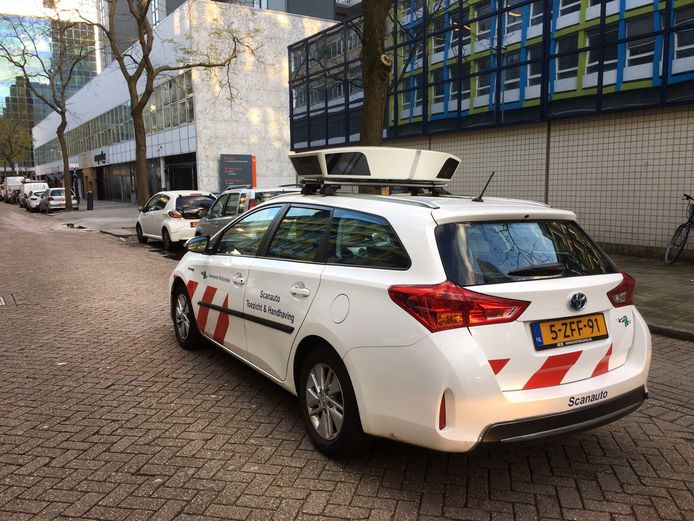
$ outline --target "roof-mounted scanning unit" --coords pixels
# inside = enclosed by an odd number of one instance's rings
[[[396,186],[412,188],[438,188],[446,185],[461,161],[453,155],[440,152],[390,147],[342,147],[337,148],[290,154],[289,157],[301,182],[308,187],[319,187],[325,185],[351,185]]]

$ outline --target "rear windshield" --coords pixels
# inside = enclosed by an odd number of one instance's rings
[[[64,196],[64,189],[53,189],[50,194],[53,196]]]
[[[616,268],[606,256],[577,224],[571,221],[505,221],[501,222],[472,222],[447,224],[436,227],[436,237],[440,255],[448,278],[459,285],[464,286],[513,282],[537,279],[593,275],[616,272]]]
[[[201,195],[190,195],[188,196],[180,196],[176,201],[176,210],[180,212],[184,218],[195,218],[202,217],[204,213],[203,210],[208,210],[213,205],[216,200],[213,196]]]

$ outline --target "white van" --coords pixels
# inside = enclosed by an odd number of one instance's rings
[[[49,188],[48,184],[45,182],[36,182],[29,180],[25,180],[21,185],[19,194],[18,199],[18,203],[20,207],[26,207],[27,202],[27,198],[34,192],[41,192]]]
[[[25,178],[22,176],[9,176],[6,177],[2,187],[2,198],[4,202],[9,203],[14,203],[17,201],[17,197],[22,184]]]

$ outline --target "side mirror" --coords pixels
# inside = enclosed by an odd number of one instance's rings
[[[205,208],[203,208],[199,210],[198,215],[199,218],[203,218],[207,217],[209,213],[209,209]]]
[[[138,205],[138,210],[139,212],[143,212],[144,210],[144,206],[140,205]]]
[[[187,250],[191,252],[204,254],[207,253],[207,249],[210,237],[208,236],[198,236],[190,239],[184,245]]]

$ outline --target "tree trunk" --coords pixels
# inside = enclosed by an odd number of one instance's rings
[[[69,159],[65,135],[65,131],[67,124],[67,122],[65,114],[61,114],[61,122],[57,129],[57,136],[60,146],[63,163],[63,185],[65,193],[65,211],[73,211],[72,200],[72,183],[71,174],[69,166]]]
[[[387,15],[392,0],[363,0],[363,32],[361,56],[362,60],[362,72],[364,96],[360,133],[360,144],[376,146],[381,145],[384,125],[390,68],[384,53],[385,28]]]
[[[142,110],[134,109],[131,112],[134,127],[135,143],[135,176],[137,195],[138,206],[144,206],[150,197],[149,184],[149,177],[147,168],[146,149],[146,134]]]

